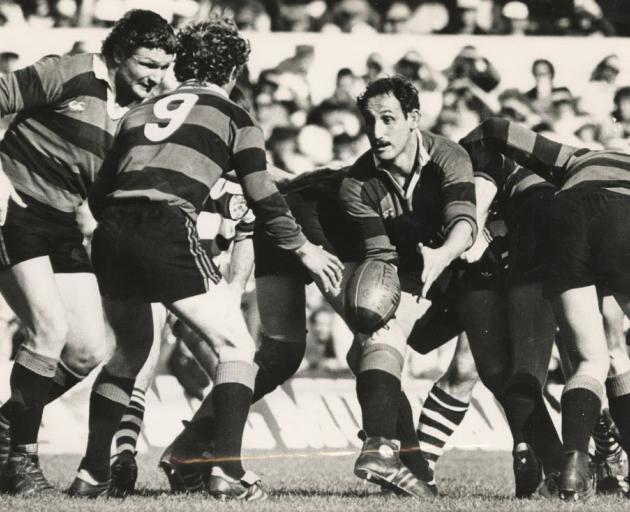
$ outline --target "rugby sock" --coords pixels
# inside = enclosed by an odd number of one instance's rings
[[[60,360],[57,367],[49,395],[48,394],[47,404],[57,399],[85,378],[85,376],[77,373],[72,370],[61,360]]]
[[[526,373],[517,373],[510,378],[507,383],[503,392],[502,403],[513,438],[514,445],[518,446],[519,444],[531,442],[532,416],[540,397],[542,396],[542,392],[540,384],[534,376]]]
[[[436,463],[443,453],[445,444],[462,421],[470,404],[457,399],[434,384],[424,403],[417,428],[417,433],[422,454],[427,461],[431,469],[434,469]]]
[[[401,391],[397,421],[397,438],[401,441],[400,458],[405,465],[418,477],[430,484],[435,484],[432,473],[430,470],[427,462],[421,454],[418,438],[416,432],[411,405],[405,393]]]
[[[400,377],[404,363],[403,357],[395,348],[383,343],[374,343],[364,349],[357,378],[357,394],[362,413],[363,428],[368,437],[383,437],[389,439],[395,439],[401,389]]]
[[[627,453],[630,452],[630,371],[607,379],[606,386],[609,403],[609,408],[610,414],[619,431],[623,448]]]
[[[613,431],[612,419],[609,410],[606,409],[602,411],[596,424],[592,435],[595,446],[595,458],[601,461],[610,458],[618,456],[622,450],[621,445],[617,442],[617,437]]]
[[[553,471],[560,470],[562,462],[563,452],[563,446],[558,433],[550,415],[542,395],[532,415],[531,445],[535,452],[542,462],[544,470],[547,474]]]
[[[10,379],[11,389],[11,397],[9,401],[9,410],[11,442],[12,447],[19,445],[36,443],[46,400],[50,390],[57,365],[57,360],[38,353],[22,345],[16,356]]]
[[[212,392],[215,416],[214,425],[214,453],[217,463],[227,475],[233,478],[240,479],[244,473],[241,458],[241,453],[243,433],[251,403],[257,368],[254,364],[242,361],[230,361],[226,362],[219,362],[216,373],[215,382]]]
[[[562,435],[565,451],[577,450],[587,454],[590,437],[600,413],[601,405],[601,397],[603,393],[603,385],[591,376],[578,374],[570,378],[565,386],[561,399],[562,417]]]
[[[123,415],[119,426],[115,435],[116,449],[116,453],[119,454],[125,451],[129,451],[135,454],[139,435],[142,428],[145,409],[145,391],[135,386],[131,395],[129,404]]]
[[[110,478],[110,454],[112,439],[117,429],[123,414],[127,407],[134,384],[134,379],[114,376],[104,367],[95,380],[90,397],[89,414],[89,426],[88,441],[85,456],[81,461],[79,470],[87,470],[96,481],[103,482]]]

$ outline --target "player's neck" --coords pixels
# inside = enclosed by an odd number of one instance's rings
[[[419,147],[419,139],[414,133],[410,138],[404,150],[392,161],[380,163],[381,167],[391,173],[392,175],[407,176],[412,173],[415,167],[417,159]]]
[[[225,86],[220,86],[216,84],[207,82],[203,82],[193,79],[184,81],[180,84],[180,88],[191,87],[203,89],[224,95],[229,97],[229,91],[226,84]]]

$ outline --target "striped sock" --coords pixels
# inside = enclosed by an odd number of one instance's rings
[[[434,469],[436,462],[443,453],[445,444],[463,419],[470,404],[459,400],[434,385],[424,403],[417,429],[422,454],[429,464],[430,468]]]
[[[137,450],[137,442],[142,428],[145,409],[145,390],[135,387],[133,390],[129,404],[122,418],[118,429],[115,435],[116,447],[116,453],[120,454],[124,451],[130,451],[134,454]]]

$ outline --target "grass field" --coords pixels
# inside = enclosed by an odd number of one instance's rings
[[[258,459],[248,462],[246,466],[261,475],[270,496],[269,501],[250,503],[220,503],[201,496],[167,495],[167,480],[156,466],[158,452],[139,455],[140,474],[137,487],[139,495],[120,500],[111,498],[94,500],[70,499],[62,493],[45,498],[21,499],[0,495],[0,511],[42,511],[57,510],[65,512],[114,511],[118,512],[223,511],[243,510],[291,512],[322,511],[364,512],[379,511],[456,511],[460,510],[511,511],[597,510],[602,512],[628,510],[628,500],[598,497],[583,505],[568,505],[560,502],[535,499],[525,501],[513,499],[511,460],[507,452],[449,451],[438,465],[438,482],[441,498],[424,502],[381,495],[375,486],[364,483],[353,476],[352,470],[355,454],[336,456],[314,454],[302,457]],[[42,466],[56,488],[65,489],[69,485],[79,460],[78,456],[42,456]]]

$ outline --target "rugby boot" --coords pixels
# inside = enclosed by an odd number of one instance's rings
[[[11,441],[9,428],[0,430],[0,492],[6,492],[10,490],[6,472],[11,449]]]
[[[589,462],[589,454],[576,450],[571,450],[564,453],[563,469],[561,473],[559,489],[559,495],[562,500],[570,502],[579,502],[587,500],[595,494],[595,476],[591,470]]]
[[[554,499],[559,497],[560,471],[552,471],[546,475],[544,481],[543,485],[539,488],[538,493],[541,497],[548,499]]]
[[[627,489],[627,484],[624,479],[623,474],[624,465],[623,456],[623,450],[620,450],[607,457],[602,458],[595,456],[592,460],[596,481],[596,494],[620,496],[625,496]]]
[[[429,498],[435,496],[426,483],[416,477],[401,461],[399,455],[399,441],[378,437],[366,437],[361,453],[355,463],[354,473],[357,477],[390,489],[398,494],[421,498]]]
[[[515,494],[516,498],[528,498],[534,495],[543,483],[543,465],[530,446],[526,444],[526,448],[513,452],[513,469],[515,481]]]
[[[236,479],[228,476],[220,467],[216,466],[212,468],[207,485],[207,490],[210,495],[216,499],[224,501],[230,500],[245,501],[258,501],[267,499],[268,495],[264,490],[261,483],[261,479],[254,473],[247,470],[241,479]]]
[[[92,477],[88,471],[81,469],[67,491],[67,493],[70,497],[96,499],[96,498],[109,496],[110,480],[99,482]]]
[[[186,492],[191,493],[202,492],[204,488],[204,483],[211,470],[213,462],[212,444],[199,434],[195,428],[187,422],[184,422],[185,428],[164,451],[160,458],[159,465],[166,475],[172,491],[178,493]]]
[[[434,478],[434,472],[424,458],[418,444],[418,450],[402,449],[399,452],[399,456],[403,464],[409,468],[418,479],[425,483],[434,496],[438,496],[438,490]],[[365,442],[367,435],[362,429],[358,433],[358,437],[361,441]],[[392,493],[390,486],[386,486],[382,489],[384,493]],[[419,457],[422,461],[417,461]],[[411,468],[418,468],[415,470]]]
[[[134,451],[126,450],[116,455],[111,467],[111,480],[109,492],[111,496],[118,497],[123,497],[134,493],[136,480],[138,475],[138,468]]]
[[[51,494],[54,490],[53,486],[47,481],[39,465],[38,446],[36,443],[13,446],[6,468],[6,477],[10,492],[23,497],[44,495]]]

